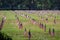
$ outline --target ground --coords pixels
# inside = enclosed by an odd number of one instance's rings
[[[40,14],[42,13],[33,12],[35,13],[29,13],[24,11],[24,12],[10,11],[0,11],[0,22],[1,24],[2,17],[5,16],[6,18],[5,22],[1,31],[2,32],[12,37],[13,40],[29,40],[27,39],[29,38],[24,36],[24,32],[25,28],[26,28],[28,32],[30,28],[30,30],[32,35],[31,40],[60,40],[60,13],[54,13],[56,12],[51,13],[49,12],[45,14],[44,13]],[[40,22],[44,24],[45,25],[46,23],[46,32],[44,32],[44,30],[40,28],[38,24],[32,24],[31,20],[32,17],[34,19],[35,19],[37,23],[41,23]],[[18,25],[17,24],[16,18],[15,17],[16,13],[17,13],[19,20],[23,25],[23,29],[19,29]],[[48,31],[50,27],[52,31],[53,27],[55,30],[55,36],[53,37],[50,35],[49,35]],[[24,15],[22,14],[26,15],[26,14],[31,17],[31,18],[27,18],[24,16],[22,16],[20,15]],[[53,20],[55,19],[55,15],[56,17],[56,24],[54,24]],[[48,24],[45,19],[48,18]],[[42,16],[43,20],[41,18]]]

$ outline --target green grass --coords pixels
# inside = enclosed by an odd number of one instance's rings
[[[53,22],[54,18],[54,15],[51,14],[52,15],[52,19],[50,16],[48,16],[48,22],[47,24],[45,20],[46,16],[44,14],[43,18],[44,16],[44,21],[41,20],[41,17],[37,16],[39,15],[33,14],[29,14],[25,13],[26,14],[30,16],[36,20],[38,22],[42,22],[42,23],[47,25],[47,30],[46,28],[47,31],[45,32],[43,31],[45,30],[43,30],[37,25],[31,23],[29,18],[21,17],[23,16],[18,15],[20,22],[24,23],[23,24],[23,29],[21,30],[19,29],[17,23],[16,22],[15,13],[11,11],[0,11],[0,21],[1,23],[2,16],[6,16],[6,20],[3,27],[2,32],[3,32],[8,35],[12,37],[13,40],[28,40],[28,37],[25,37],[24,34],[24,29],[26,28],[28,32],[30,28],[32,35],[32,36],[31,40],[60,40],[60,15],[56,15],[56,22],[58,23],[54,24]],[[51,28],[51,29],[54,28],[55,30],[55,36],[53,37],[50,35],[48,33],[48,29]],[[45,14],[47,15],[50,15],[49,14]],[[42,16],[42,15],[41,14],[41,16]],[[23,13],[23,14],[24,14],[24,13]]]

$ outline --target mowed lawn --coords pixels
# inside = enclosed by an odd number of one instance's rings
[[[6,34],[12,37],[13,40],[28,40],[28,37],[26,37],[24,36],[24,31],[26,27],[27,31],[29,31],[30,28],[30,31],[31,31],[32,37],[31,37],[31,40],[60,40],[60,15],[57,14],[57,15],[55,15],[54,13],[53,14],[47,13],[47,14],[43,15],[43,12],[42,15],[40,15],[36,13],[32,13],[32,14],[30,14],[25,12],[25,13],[23,12],[23,13],[19,13],[19,14],[17,14],[19,18],[19,20],[23,24],[23,29],[19,29],[18,25],[15,17],[16,13],[12,11],[0,11],[0,24],[3,16],[6,16],[6,19],[2,29],[1,32],[5,33]],[[31,23],[31,18],[32,18],[36,20],[36,22],[40,23],[40,22],[43,23],[45,25],[46,24],[46,32],[38,26],[38,24],[33,24]],[[49,31],[49,28],[51,28],[51,31],[54,28],[55,29],[55,36],[53,37],[51,35],[49,35],[48,31]],[[31,18],[26,18],[27,17],[21,16],[22,14],[25,14],[26,15],[26,14],[31,17]],[[53,20],[54,20],[54,17],[56,16],[56,24],[54,24]],[[46,17],[48,18],[48,23],[46,22],[46,20],[45,21]],[[41,16],[43,17],[43,20],[41,19]],[[47,16],[48,16],[48,17]]]

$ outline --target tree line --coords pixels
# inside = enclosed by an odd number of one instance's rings
[[[0,9],[21,9],[34,10],[60,10],[60,0],[0,0]]]

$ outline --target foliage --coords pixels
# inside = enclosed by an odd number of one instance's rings
[[[55,10],[60,9],[60,0],[0,0],[0,9],[25,9],[36,10],[34,9],[40,10],[38,9],[43,10],[43,9],[46,10],[53,10],[57,9]]]
[[[13,39],[9,36],[1,32],[0,33],[0,40],[11,40]]]

